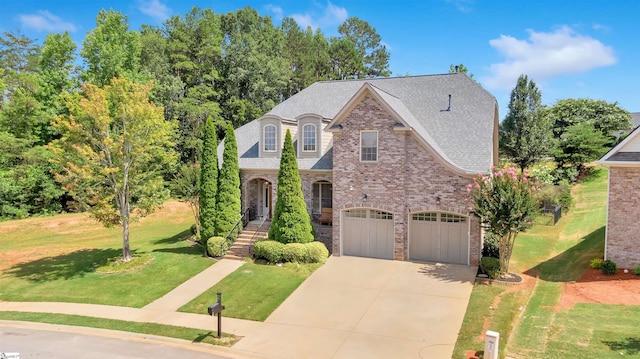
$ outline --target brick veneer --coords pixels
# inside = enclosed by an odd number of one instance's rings
[[[609,189],[606,243],[606,258],[614,261],[620,268],[634,268],[640,265],[640,220],[640,191],[638,191],[638,180],[640,176],[640,168],[634,167],[613,167],[609,168]]]
[[[353,207],[369,207],[392,212],[394,216],[394,259],[405,261],[408,257],[408,219],[410,213],[422,211],[446,211],[468,215],[464,201],[466,194],[466,187],[472,180],[454,173],[441,164],[416,138],[412,132],[395,130],[396,121],[371,95],[366,94],[341,123],[342,131],[334,133],[333,150],[333,255],[340,255],[340,210]],[[378,161],[374,163],[360,162],[360,134],[362,130],[378,130]],[[478,265],[480,255],[481,235],[479,220],[471,216],[469,261],[471,265]],[[363,203],[362,194],[367,194],[367,201]],[[441,197],[440,204],[436,204],[436,196]]]

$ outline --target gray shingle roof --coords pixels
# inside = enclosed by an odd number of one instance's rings
[[[477,83],[463,73],[391,78],[317,82],[275,107],[265,115],[273,115],[285,119],[295,120],[300,115],[310,113],[318,114],[326,119],[333,119],[336,115],[364,84],[368,83],[376,89],[378,95],[385,101],[437,151],[458,168],[471,172],[485,172],[492,165],[493,151],[494,117],[496,109],[496,99]],[[241,169],[277,169],[279,165],[279,158],[258,158],[259,120],[236,129]],[[319,159],[298,159],[299,169],[332,169],[332,152]],[[451,95],[451,107],[449,111],[449,95]]]

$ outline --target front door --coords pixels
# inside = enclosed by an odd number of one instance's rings
[[[272,216],[272,186],[269,182],[264,182],[263,187],[264,185],[264,201],[263,216],[265,216],[270,219]]]

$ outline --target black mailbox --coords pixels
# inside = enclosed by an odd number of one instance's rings
[[[215,315],[219,315],[222,310],[226,308],[220,303],[217,302],[208,307],[208,314],[212,316]]]

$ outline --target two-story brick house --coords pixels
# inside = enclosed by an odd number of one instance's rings
[[[438,75],[360,80],[318,82],[278,105],[265,115],[237,129],[243,209],[250,208],[261,217],[272,215],[277,193],[277,177],[284,134],[290,129],[296,147],[299,167],[307,207],[313,218],[318,218],[323,208],[332,208],[333,224],[330,234],[333,255],[351,255],[403,260],[417,260],[478,265],[482,240],[479,220],[467,212],[466,187],[478,173],[486,173],[491,166],[497,164],[498,138],[498,108],[495,98],[464,73]]]

